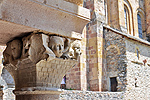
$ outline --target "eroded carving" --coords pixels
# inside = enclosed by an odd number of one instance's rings
[[[14,78],[16,86],[16,90],[21,90],[25,88],[28,90],[29,87],[36,87],[33,89],[45,89],[45,87],[55,88],[59,88],[62,78],[68,70],[74,66],[77,62],[77,60],[81,53],[80,47],[81,45],[79,40],[71,40],[71,39],[59,36],[50,36],[43,33],[33,33],[20,39],[17,39],[7,43],[7,47],[3,54],[4,56],[4,65],[5,67],[10,73]],[[22,84],[19,83],[22,82]]]
[[[80,41],[77,40],[75,41],[71,44],[71,47],[69,53],[70,58],[73,59],[77,60],[81,54],[81,45]]]
[[[11,46],[12,56],[14,60],[15,60],[19,58],[20,58],[22,51],[22,42],[19,40],[14,40],[11,42]]]
[[[56,57],[60,58],[63,54],[64,53],[68,51],[70,46],[70,40],[66,38],[64,38],[57,36],[51,36],[49,42],[49,47],[54,53]]]
[[[21,56],[22,50],[22,42],[20,40],[16,39],[16,40],[11,41],[13,42],[8,43],[6,48],[3,54],[4,56],[4,65],[7,64],[12,63],[10,64],[16,65],[18,61],[18,60]]]
[[[66,38],[58,36],[51,36],[43,34],[34,34],[36,33],[23,37],[21,40],[17,39],[12,41],[7,44],[7,47],[3,54],[4,54],[4,65],[7,64],[11,63],[12,64],[15,66],[17,64],[18,60],[21,61],[24,59],[30,59],[31,62],[36,63],[43,59],[51,60],[55,58],[72,59],[77,60],[78,58],[81,54],[80,45],[81,47],[80,41],[77,40],[75,41],[72,40],[72,44],[71,45],[71,40],[68,38]]]
[[[27,57],[34,63],[36,63],[41,60],[44,59],[48,58],[48,55],[44,53],[46,50],[44,46],[43,45],[42,34],[33,34],[30,36],[26,36],[28,37],[23,38],[23,42],[24,46],[23,47],[23,51],[22,58],[26,58]]]

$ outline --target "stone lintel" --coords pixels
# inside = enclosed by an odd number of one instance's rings
[[[46,0],[45,2],[41,2],[45,0],[4,0],[6,1],[2,1],[0,5],[0,22],[2,22],[2,24],[0,26],[0,36],[5,38],[1,38],[0,41],[0,45],[5,44],[9,41],[13,39],[15,37],[22,35],[22,33],[31,32],[31,31],[40,30],[46,31],[50,33],[51,34],[55,34],[68,37],[77,38],[79,37],[74,36],[74,33],[81,34],[84,27],[90,20],[90,11],[87,9],[69,2],[67,2],[63,0]]]

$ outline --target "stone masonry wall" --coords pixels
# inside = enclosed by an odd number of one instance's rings
[[[126,39],[126,48],[127,62],[127,82],[126,95],[126,99],[131,99],[131,98],[135,100],[150,100],[150,69],[150,45],[146,45],[130,39]]]
[[[78,64],[75,66],[67,72],[66,77],[66,89],[70,89],[71,91],[71,89],[75,90],[73,89],[77,90],[81,90],[80,76],[80,64]]]
[[[105,45],[104,44],[105,52],[107,68],[107,73],[105,77],[107,78],[107,82],[105,83],[103,83],[107,89],[105,89],[110,91],[110,78],[115,77],[117,78],[118,85],[117,87],[117,91],[121,91],[125,90],[126,80],[126,64],[125,62],[126,58],[125,53],[126,55],[125,46],[125,40],[121,35],[117,34],[114,32],[110,30],[104,29],[104,33]]]
[[[122,100],[124,97],[124,93],[120,92],[100,92],[86,91],[67,91],[65,90],[60,96],[59,100]]]

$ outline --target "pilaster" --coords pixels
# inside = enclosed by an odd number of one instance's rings
[[[91,10],[91,21],[87,26],[87,44],[87,64],[86,62],[87,68],[87,88],[88,90],[97,91],[101,91],[103,90],[102,83],[103,65],[104,67],[103,58],[103,23],[107,23],[106,21],[105,10],[104,4],[105,6],[104,0],[98,1],[100,0],[94,0],[90,1],[87,1],[85,6]]]

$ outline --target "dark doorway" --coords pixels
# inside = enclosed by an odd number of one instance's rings
[[[118,85],[116,77],[112,77],[111,79],[110,77],[111,87],[111,92],[117,92],[117,85]]]

